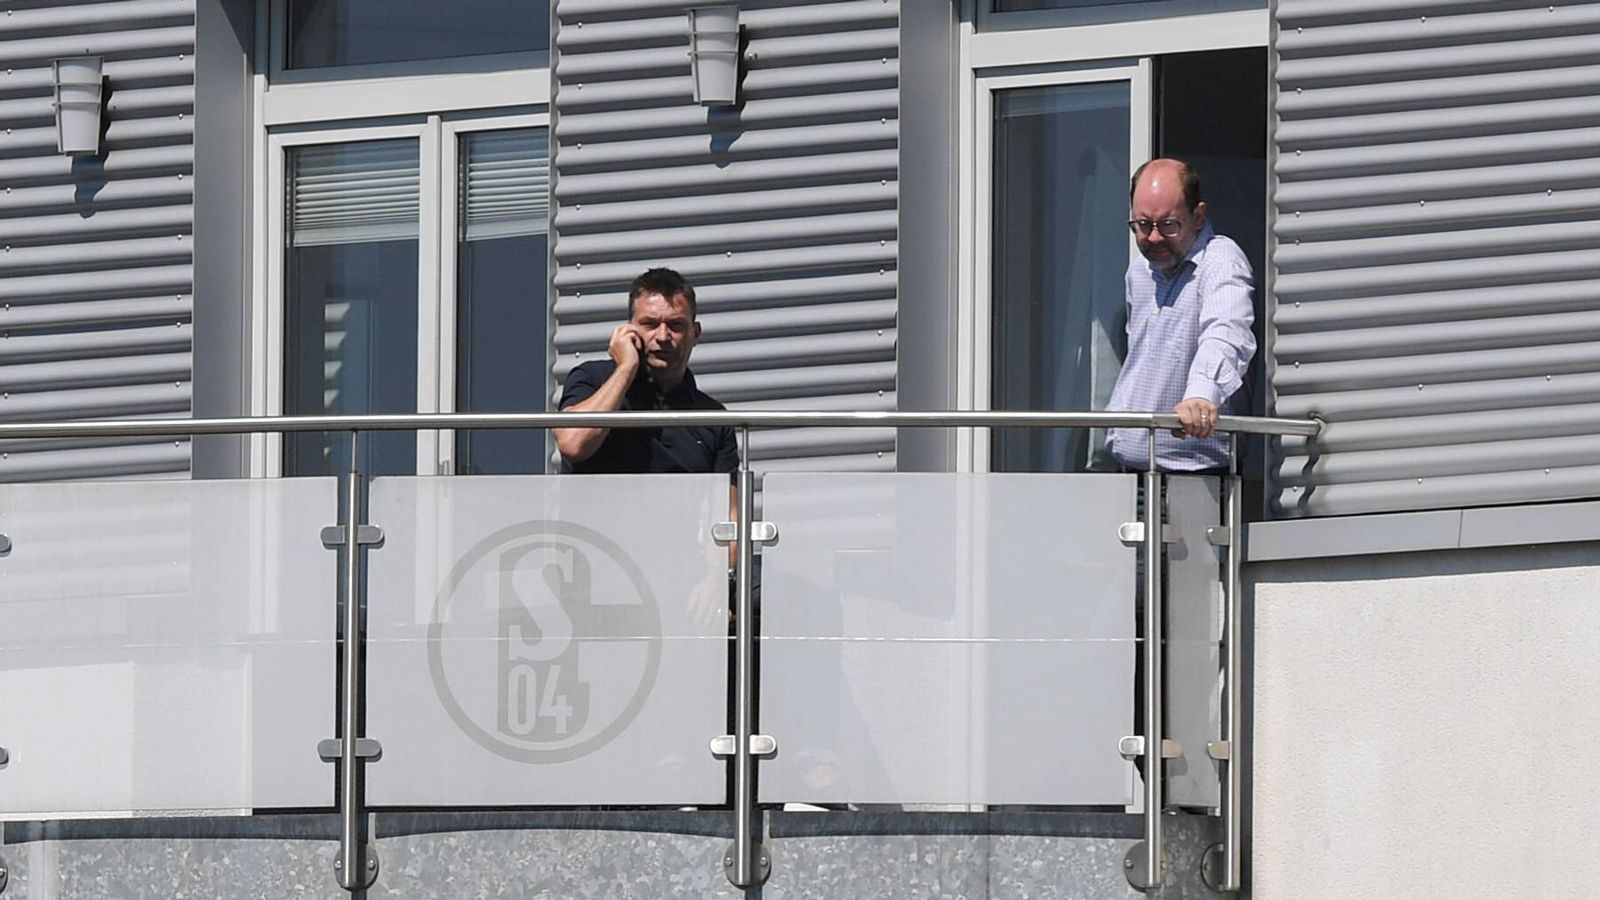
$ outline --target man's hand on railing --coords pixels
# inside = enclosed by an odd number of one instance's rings
[[[1216,405],[1204,398],[1192,397],[1184,400],[1174,407],[1174,412],[1179,418],[1182,426],[1181,430],[1177,430],[1173,433],[1202,439],[1212,437],[1218,413]]]

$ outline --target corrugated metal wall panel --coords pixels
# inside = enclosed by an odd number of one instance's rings
[[[1274,506],[1281,515],[1329,515],[1600,496],[1600,238],[1600,73],[1593,50],[1600,42],[1600,2],[1421,2],[1410,0],[1280,0],[1276,4],[1272,383],[1278,415],[1323,417],[1329,424],[1317,447],[1286,439],[1272,467]]]
[[[553,129],[556,383],[579,362],[603,357],[612,327],[625,317],[627,284],[653,264],[677,267],[696,283],[705,335],[692,362],[704,388],[732,407],[775,409],[891,409],[895,408],[898,106],[898,3],[881,0],[748,0],[740,5],[746,45],[740,107],[708,110],[694,105],[689,72],[686,3],[657,0],[559,0]],[[753,434],[751,456],[764,468],[887,470],[895,463],[893,430],[817,429]]]
[[[190,410],[193,211],[194,0],[123,0],[119,2],[18,2],[0,20],[0,252],[0,420],[116,418],[187,415]],[[0,445],[0,482],[186,474],[188,441],[123,439],[96,441],[11,441]],[[104,56],[107,93],[102,157],[70,159],[56,154],[50,60],[85,53]]]

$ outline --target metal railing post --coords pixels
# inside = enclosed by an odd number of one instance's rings
[[[364,841],[365,808],[362,780],[363,768],[361,675],[365,641],[362,626],[362,530],[364,482],[359,463],[360,433],[353,430],[350,434],[350,449],[343,542],[344,573],[344,605],[342,621],[344,648],[340,676],[341,717],[338,753],[340,825],[340,849],[334,864],[341,889],[353,891],[370,886],[376,879],[378,867],[377,855]]]
[[[733,799],[734,841],[724,859],[726,874],[733,885],[744,888],[763,884],[770,871],[770,859],[754,832],[756,821],[756,756],[751,745],[756,716],[754,575],[753,571],[754,475],[749,465],[749,428],[741,428],[739,443],[740,460],[737,478],[735,652],[735,710],[734,795]]]
[[[1149,430],[1147,468],[1143,477],[1144,630],[1143,689],[1144,731],[1143,739],[1145,836],[1140,859],[1131,861],[1142,865],[1142,871],[1131,871],[1129,881],[1144,891],[1156,889],[1165,882],[1166,865],[1161,818],[1164,806],[1164,769],[1165,747],[1163,723],[1163,623],[1162,568],[1164,539],[1162,481],[1157,458],[1158,429],[1152,426]]]
[[[1224,631],[1223,734],[1221,747],[1214,749],[1211,756],[1225,762],[1225,778],[1222,805],[1224,835],[1222,843],[1209,848],[1203,863],[1203,872],[1209,885],[1218,892],[1238,892],[1242,887],[1242,785],[1245,757],[1242,738],[1241,681],[1243,671],[1241,569],[1243,549],[1242,522],[1242,482],[1238,433],[1230,433],[1230,460],[1225,509],[1226,532],[1228,536],[1225,579],[1226,615]]]

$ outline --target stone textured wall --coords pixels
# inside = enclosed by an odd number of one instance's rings
[[[755,896],[767,900],[937,898],[972,900],[1130,900],[1139,896],[1123,878],[1122,857],[1141,835],[1141,817],[1121,814],[1027,813],[795,813],[770,813],[766,822],[774,875]],[[722,873],[721,856],[729,840],[729,812],[531,812],[376,814],[374,833],[382,870],[368,897],[442,898],[511,897],[623,900],[742,897]],[[229,898],[236,900],[349,897],[335,883],[332,865],[337,847],[337,820],[331,815],[6,824],[0,857],[11,873],[6,900]],[[1211,897],[1201,882],[1198,859],[1215,837],[1212,818],[1169,816],[1167,832],[1172,863],[1170,885],[1156,896],[1170,900]]]

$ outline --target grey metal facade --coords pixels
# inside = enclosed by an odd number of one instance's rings
[[[0,29],[0,256],[0,420],[188,415],[190,411],[195,0],[140,0],[72,4],[23,1],[7,7]],[[0,481],[183,474],[190,470],[187,441],[99,442],[27,441],[0,447]],[[72,159],[56,153],[51,59],[78,54],[104,57],[107,97],[102,156]]]
[[[658,0],[560,0],[555,6],[553,128],[554,372],[557,383],[579,362],[605,357],[610,332],[625,316],[627,283],[647,266],[672,265],[696,282],[705,334],[692,363],[703,388],[733,408],[886,410],[895,408],[899,7],[895,0],[757,0],[740,4],[745,41],[739,106],[707,109],[693,105],[683,3]],[[758,432],[751,439],[751,456],[764,469],[888,470],[895,466],[893,430]]]
[[[1277,416],[1322,416],[1329,424],[1316,449],[1288,440],[1271,473],[1277,512],[1291,517],[1545,501],[1600,495],[1600,287],[1594,279],[1600,248],[1600,133],[1599,2],[1418,2],[1414,0],[1279,0],[1274,8],[1275,124],[1272,377]]]

